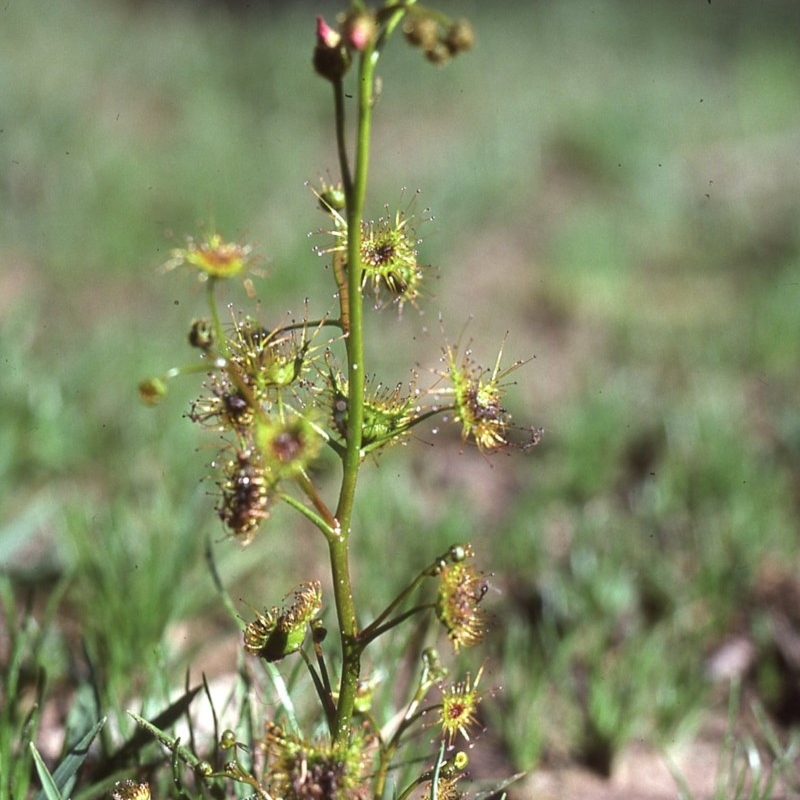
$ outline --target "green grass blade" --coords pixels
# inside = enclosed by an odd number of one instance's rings
[[[474,796],[473,800],[488,800],[488,798],[497,796],[508,786],[524,777],[527,773],[523,772],[519,772],[478,793]]]
[[[42,790],[37,796],[37,800],[64,800],[54,778],[49,771],[34,744],[30,742],[30,747],[35,766],[40,780],[42,784]]]
[[[127,712],[146,733],[158,740],[191,767],[197,767],[200,762],[199,758],[187,748],[180,745],[180,740],[173,737],[166,733],[162,728],[172,724],[177,718],[174,714],[177,707],[181,707],[184,711],[188,704],[203,686],[198,686],[182,697],[179,701],[157,717],[155,724],[131,711]],[[131,742],[140,742],[141,737],[137,734]]]
[[[53,774],[50,775],[35,748],[31,745],[38,772],[43,785],[43,790],[37,796],[36,800],[53,800],[62,796],[62,792],[68,796],[75,783],[77,773],[89,753],[89,747],[105,724],[105,717],[100,720],[74,745],[70,749]],[[53,788],[57,794],[52,795]],[[42,773],[43,768],[47,776]]]

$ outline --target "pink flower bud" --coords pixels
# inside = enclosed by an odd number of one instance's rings
[[[322,17],[317,16],[317,40],[319,45],[329,48],[335,48],[341,43],[341,36],[335,29],[331,28],[328,24]]]
[[[373,15],[365,13],[356,13],[347,17],[343,25],[343,33],[348,47],[352,49],[360,52],[364,51],[373,40],[377,31],[377,27],[375,19]]]
[[[348,70],[350,63],[350,57],[342,42],[342,35],[330,26],[322,17],[317,17],[317,41],[313,55],[313,62],[315,70],[323,77],[331,81],[339,81]]]

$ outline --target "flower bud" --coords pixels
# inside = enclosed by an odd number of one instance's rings
[[[167,393],[167,387],[165,383],[161,378],[155,377],[144,379],[139,385],[139,392],[141,400],[148,405],[156,405]]]
[[[317,42],[313,54],[313,65],[316,72],[322,77],[332,82],[339,82],[348,70],[350,65],[350,56],[343,44],[341,35],[329,26],[322,18],[317,17]]]
[[[472,548],[470,544],[457,544],[450,547],[448,555],[452,563],[459,563],[474,555]]]
[[[364,680],[358,682],[354,707],[356,712],[360,714],[368,714],[372,707],[374,696],[375,684]]]
[[[222,734],[220,738],[220,748],[224,750],[228,750],[234,747],[237,742],[235,732],[227,728]]]
[[[311,626],[312,632],[312,637],[315,644],[321,644],[326,639],[328,632],[324,624],[321,620],[314,620]]]
[[[341,35],[335,29],[331,28],[323,18],[318,16],[317,19],[317,44],[329,48],[333,48],[338,47],[341,43]]]
[[[461,52],[471,49],[474,44],[475,38],[474,30],[471,24],[468,20],[462,19],[452,23],[448,29],[444,42],[450,53],[454,55],[459,52]]]
[[[318,196],[319,206],[325,211],[330,213],[334,211],[340,211],[344,209],[346,204],[346,197],[344,192],[340,185],[337,186],[323,187]]]
[[[434,64],[441,65],[447,63],[452,57],[452,53],[445,43],[440,42],[436,42],[433,47],[426,50],[424,55],[428,61]]]
[[[342,33],[347,46],[359,52],[363,52],[374,40],[377,30],[377,25],[373,15],[365,12],[357,12],[347,16],[342,27]]]
[[[213,327],[210,321],[206,319],[197,319],[192,322],[189,335],[189,342],[192,347],[204,350],[208,350],[214,343],[214,332]]]
[[[403,27],[403,31],[407,41],[413,46],[428,50],[435,46],[439,39],[439,24],[433,17],[423,14],[418,13],[414,14],[410,14]]]

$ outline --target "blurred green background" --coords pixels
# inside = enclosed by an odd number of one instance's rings
[[[519,425],[542,425],[545,441],[531,452],[486,459],[448,433],[428,433],[365,469],[355,555],[363,608],[376,610],[405,576],[453,541],[472,540],[493,580],[489,680],[505,687],[485,703],[486,741],[508,766],[519,770],[570,759],[607,774],[618,750],[630,740],[669,741],[726,700],[720,655],[735,645],[747,656],[735,669],[782,730],[800,721],[798,512],[800,508],[800,76],[800,5],[691,0],[565,0],[557,3],[446,3],[446,12],[474,21],[476,50],[439,69],[397,42],[381,61],[382,92],[375,117],[370,208],[373,215],[410,204],[420,217],[421,256],[438,270],[423,311],[370,318],[371,371],[392,384],[419,361],[423,385],[441,353],[440,311],[449,342],[471,340],[476,358],[490,368],[507,331],[504,362],[534,356],[515,376],[507,403]],[[202,560],[203,538],[211,530],[223,573],[252,605],[275,603],[297,579],[321,572],[314,531],[282,512],[246,552],[224,543],[206,477],[216,442],[182,418],[199,386],[188,378],[154,411],[137,402],[138,380],[191,359],[184,333],[205,299],[190,275],[158,272],[170,249],[206,228],[256,243],[268,277],[256,281],[266,323],[301,314],[307,296],[314,316],[332,306],[330,279],[312,250],[324,221],[305,182],[336,175],[330,91],[309,67],[316,13],[335,17],[335,3],[223,5],[32,0],[4,4],[0,17],[0,570],[35,606],[67,575],[46,666],[56,686],[80,682],[83,647],[107,674],[110,703],[153,680],[154,665],[179,663],[163,637],[180,618],[204,616],[204,641],[229,635]]]

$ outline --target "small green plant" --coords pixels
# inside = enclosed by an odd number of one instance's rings
[[[730,688],[726,729],[716,773],[714,800],[769,800],[775,797],[800,797],[800,778],[797,771],[798,757],[800,753],[800,737],[796,730],[787,735],[779,731],[766,714],[758,700],[752,700],[748,703],[742,702],[742,685],[735,679]],[[694,796],[684,777],[674,764],[667,762],[680,792],[680,800],[694,800]]]
[[[326,262],[337,300],[335,309],[315,319],[308,313],[273,326],[230,306],[230,321],[222,321],[220,293],[234,279],[243,279],[250,294],[255,292],[255,257],[250,245],[228,241],[215,230],[174,250],[166,267],[195,270],[206,290],[209,316],[192,322],[188,340],[199,352],[198,362],[141,383],[142,399],[155,404],[166,392],[169,379],[189,372],[206,374],[203,394],[191,405],[190,419],[222,438],[223,446],[211,465],[216,472],[218,516],[233,540],[247,546],[269,521],[276,503],[286,503],[320,532],[330,571],[326,579],[335,611],[334,636],[329,636],[321,577],[305,575],[282,604],[255,611],[243,631],[243,650],[259,660],[280,690],[280,712],[245,732],[227,730],[219,736],[217,764],[201,760],[190,748],[140,717],[136,719],[172,750],[176,784],[185,795],[191,790],[178,769],[179,762],[191,768],[201,792],[218,795],[220,780],[242,785],[257,798],[294,800],[398,797],[458,798],[468,759],[462,748],[479,722],[483,666],[452,679],[433,643],[419,640],[420,618],[438,619],[454,651],[477,644],[488,630],[483,602],[488,586],[468,542],[458,542],[434,557],[367,623],[357,607],[350,555],[362,533],[352,527],[360,469],[371,456],[406,439],[419,424],[438,417],[458,425],[462,439],[488,454],[536,445],[541,431],[515,427],[503,403],[509,374],[524,362],[502,367],[502,350],[488,370],[474,360],[470,344],[445,342],[426,388],[414,369],[406,387],[379,382],[365,356],[366,313],[421,305],[429,270],[421,261],[413,205],[368,222],[365,217],[372,120],[376,101],[376,66],[387,43],[398,31],[437,65],[472,46],[472,26],[406,0],[371,9],[353,1],[333,27],[318,17],[313,62],[316,73],[333,87],[335,141],[340,180],[322,183],[312,191],[328,222],[329,241],[316,249]],[[373,704],[377,689],[368,659],[379,642],[413,628],[407,640],[414,663],[399,662],[381,680],[392,688],[405,687],[390,714]],[[292,655],[304,664],[319,705],[317,715],[301,720],[274,665]],[[332,460],[340,464],[339,486],[332,503],[319,471]],[[348,137],[346,80],[354,73],[356,105],[352,149]],[[116,797],[143,797],[145,785],[132,782],[119,785]]]
[[[31,769],[31,753],[28,749],[28,743],[34,740],[40,724],[41,700],[44,694],[46,678],[40,660],[44,644],[42,632],[30,617],[27,609],[18,609],[9,581],[4,576],[0,581],[0,611],[4,631],[8,631],[8,665],[0,674],[0,769],[0,799],[7,800],[15,796],[24,796],[29,786]],[[23,669],[28,660],[34,661],[38,670],[34,686],[25,686]]]

